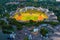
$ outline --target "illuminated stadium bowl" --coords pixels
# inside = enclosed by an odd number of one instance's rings
[[[46,19],[48,19],[48,15],[42,10],[40,8],[30,7],[26,7],[24,8],[18,8],[12,17],[13,18],[14,18],[18,21],[23,21],[23,22],[31,20],[36,21],[42,21]]]

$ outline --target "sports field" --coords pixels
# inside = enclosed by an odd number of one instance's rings
[[[20,12],[19,15],[17,11],[17,13],[14,13],[16,14],[12,17],[19,21],[21,20],[22,21],[26,21],[30,20],[39,21],[37,20],[43,21],[43,20],[48,18],[48,16],[44,13],[40,11],[34,10],[28,10],[24,12]]]

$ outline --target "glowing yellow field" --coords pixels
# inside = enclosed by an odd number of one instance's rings
[[[14,13],[16,14],[12,17],[19,21],[21,20],[22,21],[29,21],[27,20],[39,21],[37,20],[43,21],[43,20],[48,18],[48,16],[44,13],[39,11],[33,10],[28,10],[24,12],[20,12],[19,15],[17,11],[17,13]]]

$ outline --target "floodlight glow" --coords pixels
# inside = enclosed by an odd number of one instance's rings
[[[48,16],[46,14],[39,10],[33,10],[35,9],[31,10],[33,9],[28,9],[27,11],[23,11],[18,13],[18,12],[15,13],[13,17],[14,18],[18,21],[27,21],[31,20],[36,21],[43,21],[43,20],[48,18]]]

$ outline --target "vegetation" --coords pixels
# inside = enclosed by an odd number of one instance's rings
[[[57,20],[60,22],[60,15]]]
[[[42,36],[46,36],[46,35],[48,32],[49,31],[45,28],[41,28],[40,30],[40,34],[41,32]]]
[[[23,39],[25,40],[29,40],[27,36]]]
[[[10,18],[9,18],[6,20],[10,23],[9,24],[13,25],[17,25],[18,22],[14,19]]]
[[[0,13],[0,18],[3,18],[4,17],[3,14]]]
[[[7,24],[4,20],[0,20],[0,27],[2,28],[2,32],[5,33],[10,33],[15,30],[13,29],[12,25]]]
[[[59,22],[49,22],[50,25],[55,26],[60,24]]]
[[[11,11],[15,11],[17,7],[17,5],[13,5],[9,4],[10,5],[6,5],[6,9],[10,12]]]
[[[10,16],[10,14],[9,13],[5,13],[4,15],[3,13],[3,16],[9,18]]]
[[[5,34],[10,34],[13,33],[7,30],[3,30],[1,31]]]
[[[20,24],[17,24],[19,25],[15,25],[17,26],[17,30],[22,30],[23,28],[24,27]]]
[[[3,5],[1,3],[0,6],[0,14],[2,14],[3,13],[5,9]]]
[[[17,28],[17,30],[22,30],[23,29],[22,25],[23,27],[22,23],[21,23],[14,19],[10,18],[6,19],[8,20],[10,25],[15,25]]]
[[[0,26],[6,25],[7,24],[4,20],[0,20]]]

